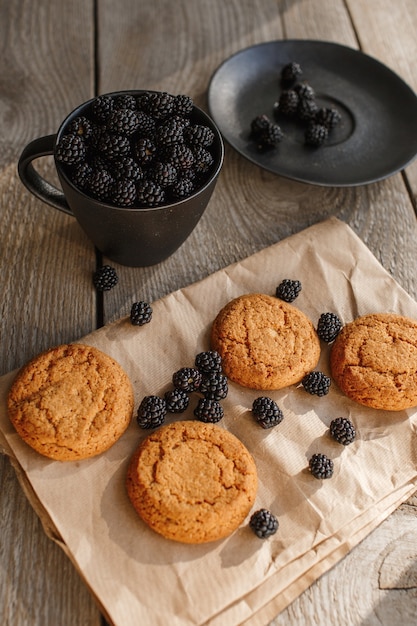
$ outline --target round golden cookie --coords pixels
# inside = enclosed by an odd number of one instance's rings
[[[242,442],[225,429],[213,424],[191,420],[174,422],[155,431],[144,440],[133,456],[129,465],[126,484],[129,497],[137,513],[152,529],[166,538],[184,543],[197,544],[213,541],[226,537],[239,527],[249,512],[254,502],[257,489],[257,474],[254,460]]]
[[[116,361],[96,348],[80,344],[67,344],[50,349],[34,358],[20,370],[8,394],[8,410],[10,419],[17,432],[26,443],[41,454],[52,459],[66,461],[83,459],[97,455],[111,447],[125,431],[131,420],[134,402],[132,385],[126,373]]]
[[[231,300],[218,314],[211,329],[211,347],[221,354],[224,373],[228,378],[245,387],[261,390],[273,390],[299,383],[304,376],[316,367],[320,356],[320,342],[312,323],[306,315],[294,306],[278,298],[262,294],[246,294]]]
[[[361,404],[372,408],[397,411],[412,407],[417,405],[417,321],[400,315],[388,313],[377,313],[360,317],[345,325],[333,344],[330,357],[331,373],[339,388],[350,398]]]

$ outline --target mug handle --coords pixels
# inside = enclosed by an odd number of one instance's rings
[[[62,191],[59,190],[54,186],[43,178],[33,167],[32,161],[38,158],[46,156],[53,155],[56,138],[56,134],[52,134],[31,141],[24,149],[18,161],[18,173],[22,182],[30,192],[43,201],[61,211],[74,217],[74,215],[69,206]]]

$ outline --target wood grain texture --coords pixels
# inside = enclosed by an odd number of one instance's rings
[[[0,208],[0,268],[3,286],[1,340],[3,358],[1,374],[16,367],[41,350],[54,344],[79,338],[95,328],[97,309],[90,278],[96,262],[93,248],[74,221],[32,197],[17,179],[16,163],[23,146],[33,138],[54,132],[70,109],[93,95],[120,89],[155,89],[192,95],[196,103],[207,110],[206,95],[210,77],[221,62],[239,49],[265,41],[284,38],[322,39],[358,48],[384,62],[417,90],[416,45],[417,3],[413,0],[275,0],[189,0],[141,2],[134,0],[76,0],[69,2],[14,0],[0,3]],[[146,269],[117,266],[119,285],[103,295],[104,323],[128,314],[132,302],[138,299],[153,301],[334,214],[350,225],[390,273],[413,297],[417,297],[417,278],[415,274],[417,169],[415,161],[405,172],[366,187],[338,189],[317,187],[291,181],[259,169],[226,145],[225,164],[211,202],[194,232],[177,252],[161,264]],[[414,625],[417,606],[416,563],[417,497],[403,505],[332,570],[326,574],[272,622],[273,626],[336,623],[342,626]],[[72,565],[57,546],[47,538],[21,490],[8,460],[1,456],[0,531],[0,623],[10,626],[99,626],[99,612]],[[52,163],[46,159],[42,171],[53,177]]]

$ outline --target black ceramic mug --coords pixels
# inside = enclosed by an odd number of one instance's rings
[[[224,160],[224,144],[217,126],[205,112],[194,105],[190,117],[191,123],[206,126],[214,133],[214,139],[210,149],[214,160],[207,178],[191,195],[181,200],[155,207],[118,207],[88,195],[74,184],[67,174],[63,165],[56,157],[56,148],[65,130],[74,119],[84,115],[91,105],[93,99],[76,108],[62,123],[57,134],[45,136],[34,140],[25,147],[20,157],[18,165],[18,173],[25,186],[36,196],[53,207],[75,217],[83,230],[98,249],[111,260],[124,265],[135,267],[152,265],[161,262],[178,249],[191,233],[204,213],[217,181]],[[62,192],[42,177],[34,168],[32,163],[35,159],[53,154]],[[125,91],[111,94],[106,94],[114,97],[125,94],[136,95],[144,92],[138,91]]]

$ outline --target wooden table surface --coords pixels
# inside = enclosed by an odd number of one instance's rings
[[[101,259],[73,219],[33,198],[18,179],[16,167],[20,152],[31,139],[55,132],[63,118],[78,104],[99,93],[125,89],[150,89],[189,94],[205,110],[209,77],[223,60],[242,48],[265,41],[293,38],[333,41],[359,49],[385,63],[417,91],[417,4],[415,0],[184,0],[117,0],[73,0],[64,3],[51,0],[4,0],[0,4],[0,189],[1,363],[1,375],[15,368],[42,350],[56,344],[76,340],[101,325],[127,314],[134,299],[153,301],[332,215],[348,223],[382,264],[413,297],[417,297],[416,251],[417,162],[386,180],[365,186],[345,188],[320,187],[294,182],[261,170],[227,146],[224,167],[210,205],[198,226],[180,250],[162,264],[146,268],[118,267],[119,287],[98,298],[92,286],[91,274]],[[274,626],[326,624],[351,625],[409,625],[417,623],[417,495],[400,507],[341,562],[321,578],[272,622]],[[72,564],[57,545],[48,538],[19,485],[8,458],[0,457],[0,623],[6,626],[96,626],[103,623],[99,611]],[[42,165],[47,176],[53,177],[53,166],[48,157]]]

